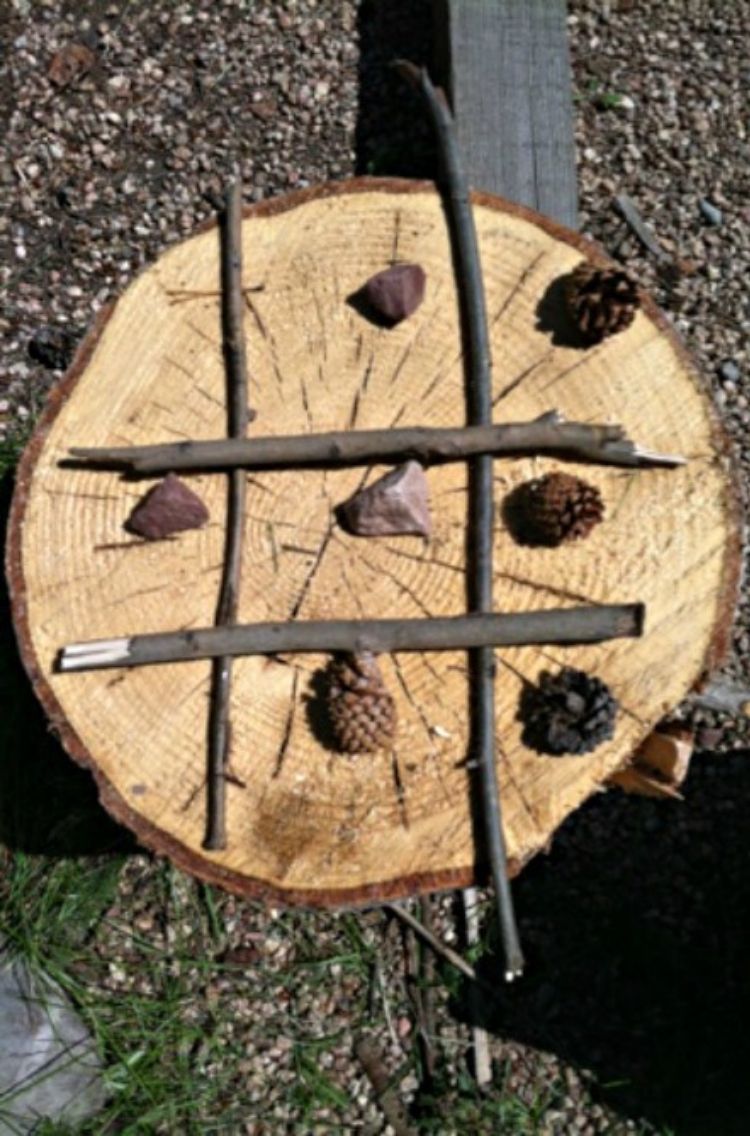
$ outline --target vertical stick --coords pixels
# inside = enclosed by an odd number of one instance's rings
[[[221,281],[223,346],[227,384],[227,424],[229,438],[244,438],[249,419],[246,354],[243,318],[242,279],[242,184],[238,177],[226,190],[226,202],[221,231]],[[222,656],[213,660],[208,735],[207,823],[204,847],[208,850],[220,850],[226,847],[226,774],[230,745],[230,701],[233,657]],[[236,622],[237,614],[245,513],[246,473],[238,468],[227,475],[228,486],[223,573],[215,621],[217,626],[229,626]]]
[[[442,165],[443,194],[450,222],[467,352],[467,406],[469,425],[489,425],[492,417],[491,388],[491,362],[482,273],[467,180],[461,162],[452,118],[443,93],[434,87],[425,69],[419,69],[401,60],[395,66],[410,81],[420,87],[436,134]],[[481,647],[470,652],[472,699],[472,741],[477,756],[486,844],[498,908],[505,959],[505,976],[508,982],[522,973],[524,963],[517,931],[509,882],[495,759],[495,705],[494,692],[495,658],[493,648]],[[490,612],[493,604],[492,583],[493,493],[492,458],[485,455],[474,458],[469,465],[470,491],[468,542],[473,561],[469,575],[469,607],[474,612]]]

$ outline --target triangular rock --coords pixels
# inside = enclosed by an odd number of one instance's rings
[[[149,540],[162,539],[177,532],[202,527],[210,517],[208,511],[202,500],[183,482],[171,472],[147,493],[135,507],[125,523],[126,530]]]
[[[415,534],[428,538],[431,533],[431,520],[427,481],[422,467],[417,461],[408,461],[381,477],[370,486],[360,491],[339,506],[337,512],[340,523],[353,535],[366,536],[399,535]]]

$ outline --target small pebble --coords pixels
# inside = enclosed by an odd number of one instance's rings
[[[740,370],[736,363],[732,360],[724,360],[719,367],[719,373],[721,378],[727,383],[736,383],[740,377]]]
[[[696,745],[699,750],[704,750],[711,751],[716,749],[724,737],[724,729],[721,727],[705,727],[698,731],[696,737]]]
[[[706,199],[701,199],[699,207],[702,215],[708,224],[715,227],[720,226],[723,220],[723,215],[721,210]]]

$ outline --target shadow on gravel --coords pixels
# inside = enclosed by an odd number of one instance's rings
[[[359,85],[359,109],[356,131],[356,169],[358,174],[428,178],[434,177],[435,152],[421,98],[388,66],[395,58],[406,58],[418,64],[430,65],[432,60],[433,25],[431,0],[362,0],[358,15],[358,31],[360,42]]]
[[[74,856],[113,851],[123,852],[133,847],[132,838],[110,819],[99,804],[92,778],[66,755],[52,734],[19,658],[11,620],[7,585],[4,572],[0,576],[0,843],[12,850],[56,856]],[[12,491],[12,477],[6,476],[0,483],[0,539],[5,547],[5,532]]]
[[[528,963],[528,977],[499,991],[495,1004],[487,1007],[483,1024],[498,1035],[548,1050],[596,1075],[604,1100],[618,1111],[668,1126],[679,1136],[734,1136],[748,1132],[747,1074],[750,1056],[750,830],[746,813],[750,796],[750,752],[696,759],[688,783],[685,804],[662,803],[610,793],[589,802],[561,831],[549,856],[532,863],[514,886]],[[454,1007],[459,1017],[468,1018],[466,1005]],[[485,960],[487,975],[498,971]]]

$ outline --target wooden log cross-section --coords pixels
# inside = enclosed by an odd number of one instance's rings
[[[211,664],[205,659],[159,666],[61,675],[53,666],[60,647],[74,641],[212,626],[223,557],[227,478],[222,473],[181,474],[210,509],[207,526],[161,542],[135,542],[121,526],[152,479],[127,480],[117,472],[65,467],[71,446],[112,447],[222,437],[226,428],[216,229],[212,225],[160,256],[101,317],[47,407],[19,468],[7,555],[14,619],[25,664],[56,731],[73,757],[93,771],[105,806],[148,844],[191,872],[246,894],[312,905],[368,902],[471,883],[477,876],[471,770],[466,768],[468,689],[465,651],[382,655],[381,668],[397,704],[399,727],[394,751],[354,760],[332,753],[320,728],[317,678],[326,656],[294,654],[236,659],[232,697],[231,781],[227,787],[227,849],[204,851],[205,739]],[[644,637],[593,644],[502,648],[498,653],[496,729],[504,824],[513,871],[543,847],[562,820],[628,760],[642,739],[723,652],[731,619],[739,557],[734,491],[711,402],[667,322],[648,299],[629,330],[588,351],[562,343],[537,315],[541,298],[584,256],[601,257],[580,236],[494,196],[476,194],[474,208],[487,292],[495,422],[529,421],[556,406],[569,421],[616,422],[649,451],[684,454],[685,467],[644,470],[564,463],[601,489],[607,516],[586,540],[556,550],[518,546],[503,521],[502,501],[520,482],[564,464],[554,456],[495,459],[494,610],[512,612],[643,601],[647,611]],[[465,384],[457,294],[442,203],[430,183],[367,179],[321,187],[247,208],[241,235],[247,268],[245,330],[258,434],[266,436],[407,426],[448,427],[463,424]],[[464,615],[466,608],[466,466],[453,462],[427,469],[434,528],[431,538],[357,539],[337,526],[333,507],[382,473],[384,467],[249,472],[238,623]],[[523,746],[517,711],[523,684],[563,664],[579,666],[609,683],[621,706],[613,739],[584,757],[545,758]],[[423,265],[428,283],[423,306],[395,329],[374,326],[346,299],[395,257]]]

